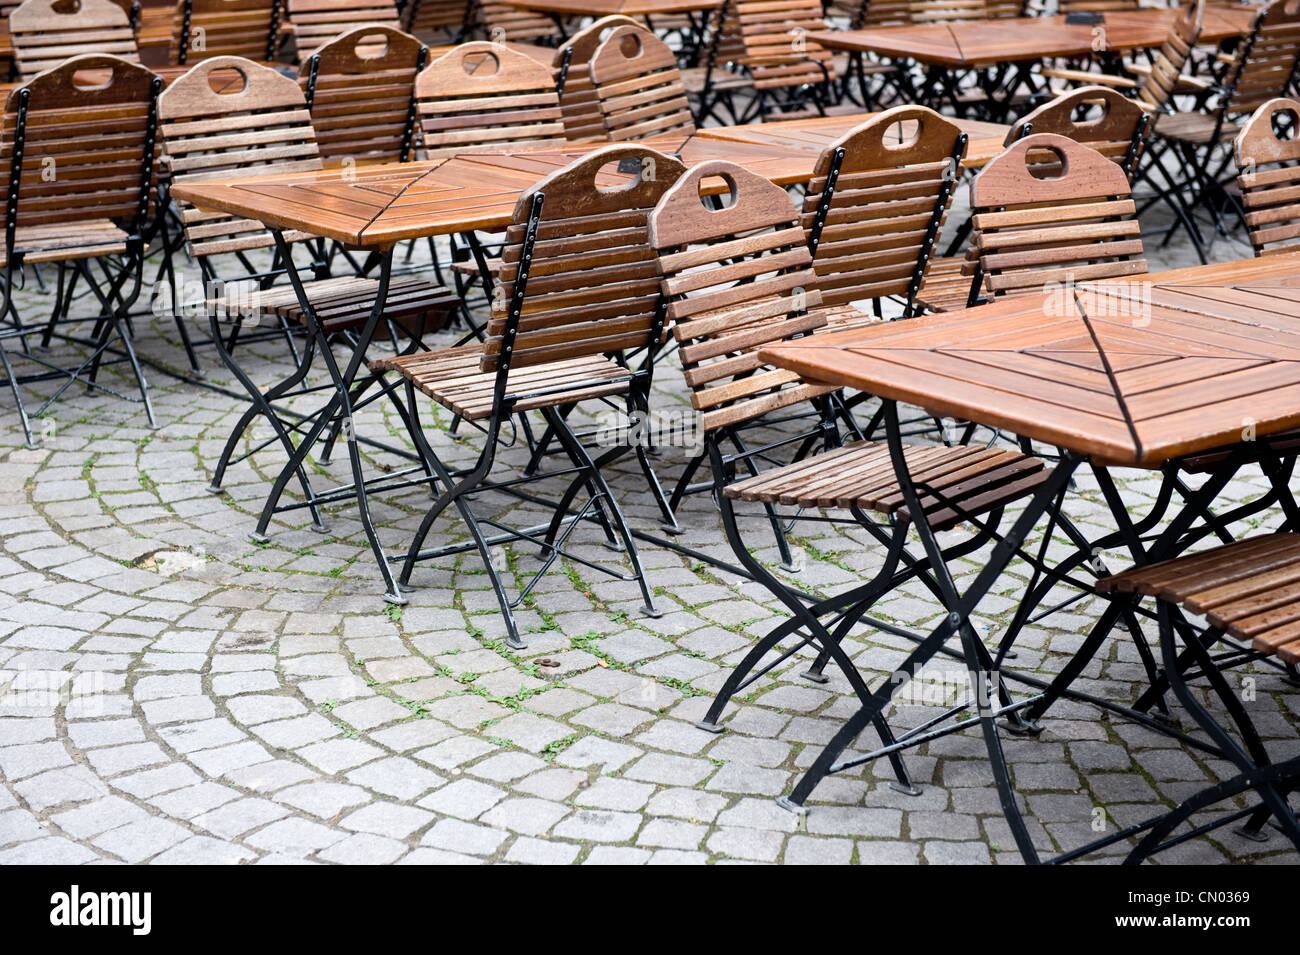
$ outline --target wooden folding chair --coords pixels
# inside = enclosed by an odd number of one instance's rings
[[[1152,114],[1118,91],[1107,87],[1086,86],[1063,92],[1013,123],[1003,145],[1008,146],[1032,133],[1053,133],[1087,145],[1121,165],[1131,182],[1145,146],[1152,118]]]
[[[348,163],[404,162],[414,156],[416,122],[415,77],[426,64],[429,49],[415,37],[389,26],[364,26],[351,29],[315,50],[305,61],[299,79],[310,115],[320,156],[327,165]]]
[[[1289,94],[1300,59],[1300,0],[1274,0],[1258,12],[1250,33],[1239,43],[1221,78],[1212,88],[1203,109],[1174,111],[1155,117],[1153,147],[1163,147],[1178,156],[1177,176],[1164,164],[1159,165],[1171,195],[1179,196],[1185,213],[1178,220],[1191,237],[1203,262],[1208,260],[1209,247],[1215,236],[1231,232],[1226,217],[1240,214],[1240,205],[1222,181],[1232,162],[1230,145],[1238,130],[1237,121],[1249,115],[1264,102]],[[1208,241],[1191,214],[1202,205],[1210,212],[1214,231]],[[1166,245],[1175,233],[1172,228],[1163,240]]]
[[[591,59],[602,42],[615,30],[621,27],[645,29],[640,23],[626,16],[614,15],[601,18],[569,37],[556,49],[552,65],[567,139],[574,141],[595,141],[608,139],[599,98],[591,79],[590,68]]]
[[[429,64],[415,79],[415,94],[425,156],[432,158],[456,153],[501,150],[517,146],[564,142],[566,133],[551,71],[536,60],[509,48],[488,42],[463,43]]]
[[[580,402],[614,398],[629,417],[646,412],[652,360],[636,370],[614,358],[625,352],[644,350],[652,355],[662,336],[664,313],[645,224],[651,208],[685,169],[679,161],[647,148],[630,144],[605,147],[548,176],[519,198],[504,248],[500,296],[495,296],[486,340],[436,352],[379,360],[374,367],[398,372],[407,382],[408,404],[414,409],[416,389],[466,421],[477,422],[485,432],[479,460],[465,472],[452,473],[441,461],[416,421],[413,437],[443,489],[411,542],[399,581],[407,585],[418,562],[478,549],[505,618],[510,646],[524,646],[512,612],[559,557],[566,557],[607,574],[610,569],[564,550],[570,535],[592,517],[604,528],[607,541],[624,549],[643,596],[647,613],[657,613],[633,539],[601,470],[629,450],[622,443],[594,459],[567,421],[568,409]],[[538,411],[570,463],[554,473],[510,469],[492,482],[500,434],[513,418]],[[556,476],[568,483],[548,522],[527,529],[507,528],[493,519],[477,496],[494,489],[506,492]],[[508,592],[503,558],[495,549],[512,541],[539,546],[541,564],[513,598]],[[423,551],[424,542],[441,512],[455,504],[473,541]],[[631,173],[601,172],[631,168]],[[585,492],[586,503],[574,507]]]
[[[1059,135],[1037,132],[1020,140],[986,165],[972,182],[973,242],[978,258],[978,274],[988,295],[1043,294],[1047,282],[1066,289],[1078,283],[1146,274],[1147,265],[1127,175],[1119,165],[1089,147]],[[1046,153],[1054,154],[1054,160],[1043,162]],[[1058,175],[1043,176],[1044,167]]]
[[[1234,665],[1257,660],[1280,665],[1293,679],[1300,659],[1300,606],[1296,582],[1300,575],[1300,534],[1290,531],[1246,539],[1165,561],[1137,567],[1097,582],[1098,593],[1155,598],[1165,681],[1223,758],[1237,770],[1237,774],[1194,794],[1146,834],[1125,861],[1136,863],[1162,847],[1163,841],[1194,814],[1241,794],[1254,792],[1261,800],[1239,833],[1256,841],[1266,841],[1262,828],[1271,816],[1292,844],[1300,851],[1300,822],[1287,799],[1300,785],[1300,759],[1293,755],[1274,763],[1255,724],[1240,698],[1240,689],[1227,681],[1221,643],[1233,651]],[[1217,718],[1187,684],[1193,676],[1205,682],[1228,720]],[[1224,726],[1230,721],[1236,727],[1235,739]],[[1205,624],[1193,624],[1188,615],[1205,618]]]
[[[725,105],[733,123],[744,123],[763,117],[776,119],[825,114],[836,73],[832,55],[806,34],[827,29],[819,0],[726,0],[708,55],[705,86],[700,92],[700,107],[695,117],[698,126],[720,105]],[[749,88],[725,87],[714,80],[726,72],[729,65],[750,80]],[[739,91],[750,95],[749,104],[738,110],[734,99]]]
[[[400,25],[404,31],[431,45],[436,45],[461,42],[471,30],[472,0],[406,0],[404,5],[400,4]]]
[[[1203,23],[1206,0],[1192,0],[1183,6],[1181,14],[1175,21],[1167,37],[1155,54],[1149,67],[1131,62],[1122,64],[1123,73],[1115,74],[1106,72],[1045,66],[1040,70],[1043,76],[1078,83],[1109,86],[1123,91],[1151,111],[1167,111],[1176,93],[1205,96],[1207,85],[1182,74],[1191,53],[1199,41]]]
[[[3,254],[3,302],[0,308],[0,363],[15,398],[27,445],[34,444],[20,386],[40,381],[60,382],[33,414],[39,416],[75,382],[143,404],[151,427],[155,424],[147,383],[134,351],[128,314],[142,287],[143,229],[150,213],[155,163],[155,119],[161,80],[142,66],[108,54],[75,56],[9,93],[0,136],[0,161],[10,170]],[[58,278],[53,308],[43,329],[26,323],[13,296],[27,265],[57,264]],[[98,377],[106,356],[129,364],[139,397],[127,397],[104,384]],[[31,351],[33,336],[46,348],[54,337],[83,353],[75,366],[59,365],[54,357]],[[99,310],[93,315],[72,320],[70,310],[78,283],[84,280]],[[21,377],[15,373],[11,357],[36,363],[41,370]],[[75,326],[94,323],[89,335],[75,333]],[[17,339],[20,352],[8,352],[3,342]]]
[[[59,0],[25,0],[8,16],[15,66],[20,78],[26,80],[75,56],[96,53],[113,55],[133,63],[139,63],[138,49],[128,13],[111,0],[79,0],[72,9]]]
[[[650,31],[635,26],[619,26],[598,47],[589,64],[590,81],[595,88],[608,138],[612,140],[634,140],[672,132],[687,136],[695,134],[695,125],[674,52]]]
[[[1150,130],[1151,115],[1132,100],[1115,90],[1103,87],[1081,87],[1060,94],[1014,123],[1005,140],[1006,147],[1035,132],[1052,133],[1086,145],[1120,165],[1132,182]],[[968,307],[978,294],[978,285],[971,285],[975,267],[973,247],[963,255],[948,255],[931,259],[920,298],[927,311],[944,311]],[[1029,155],[1028,160],[1037,175],[1056,175],[1059,171],[1056,154],[1049,151]],[[973,220],[968,219],[953,238],[952,247],[957,248],[968,239]]]
[[[271,62],[277,59],[280,47],[284,15],[283,0],[178,0],[168,61],[180,65],[187,65],[209,57],[222,56],[237,56],[260,62]]]
[[[1255,255],[1260,256],[1300,250],[1300,100],[1278,98],[1262,104],[1243,126],[1234,143],[1234,155],[1238,171],[1237,180],[1245,212],[1245,222]]]
[[[803,381],[796,372],[769,367],[759,355],[762,347],[810,335],[826,323],[817,278],[800,220],[783,189],[733,163],[712,161],[695,166],[668,191],[650,218],[650,240],[658,255],[669,316],[705,445],[704,461],[709,466],[726,536],[745,576],[761,583],[786,607],[791,617],[762,638],[734,669],[698,726],[720,732],[719,718],[734,695],[808,645],[820,655],[807,676],[824,682],[824,665],[833,659],[864,704],[871,693],[841,639],[879,601],[905,580],[930,573],[927,560],[907,554],[908,521],[889,518],[906,513],[886,445],[861,440],[841,447],[835,386]],[[915,446],[905,452],[928,497],[925,508],[935,528],[976,527],[972,537],[952,546],[947,556],[968,552],[993,538],[1003,507],[1034,491],[1046,477],[1041,461],[1015,451]],[[853,524],[869,533],[888,552],[881,571],[870,581],[827,599],[804,594],[778,579],[754,553],[736,513],[741,501],[754,504],[779,528],[778,508],[794,509],[799,519]],[[903,792],[916,793],[888,725],[879,717],[873,720]],[[753,433],[773,416],[810,406],[817,412],[805,430]],[[720,208],[701,192],[702,184],[721,178],[729,195]],[[765,466],[793,449],[791,463]],[[849,511],[849,516],[813,516],[826,511]]]
[[[170,85],[159,101],[160,132],[167,167],[173,182],[240,176],[277,175],[323,168],[302,90],[297,83],[273,69],[236,57],[214,57],[199,63]],[[216,494],[242,434],[259,415],[267,420],[275,436],[267,444],[278,442],[292,455],[290,432],[271,404],[300,387],[311,367],[315,337],[308,335],[306,348],[298,354],[292,333],[305,321],[300,302],[291,285],[270,285],[294,265],[273,256],[269,270],[255,265],[247,256],[276,247],[273,237],[259,221],[222,213],[204,211],[180,202],[180,216],[189,252],[200,266],[205,288],[220,288],[230,280],[250,287],[248,306],[235,316],[222,313],[223,296],[215,295],[205,309],[215,346],[226,364],[250,393],[251,404],[233,430],[215,468],[211,488]],[[302,232],[286,232],[285,240],[313,247],[315,279],[302,285],[325,334],[346,345],[349,333],[369,319],[381,280],[363,276],[328,277],[328,268],[318,242]],[[448,290],[412,274],[391,277],[384,312],[395,346],[400,332],[411,336],[409,347],[415,347],[424,328],[434,327],[459,300]],[[231,354],[245,325],[261,326],[265,322],[279,329],[299,365],[289,378],[264,391],[252,381]],[[233,74],[242,80],[242,89],[222,81],[223,93],[213,89],[213,75]],[[313,494],[304,474],[299,479],[310,502]],[[178,312],[177,325],[188,343],[185,320]],[[312,505],[312,517],[321,526],[318,510]]]
[[[883,318],[883,300],[901,297],[904,318],[914,314],[922,290],[935,291],[929,265],[960,175],[960,164],[965,155],[967,136],[956,125],[926,107],[904,106],[886,110],[825,148],[805,192],[802,217],[830,327],[839,330]],[[876,318],[850,304],[870,300]]]
[[[287,0],[288,19],[295,41],[299,60],[304,60],[320,46],[359,26],[366,25],[380,25],[395,29],[399,27],[399,19],[394,0]]]

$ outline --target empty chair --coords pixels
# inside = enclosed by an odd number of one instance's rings
[[[26,0],[9,15],[9,31],[12,38],[15,66],[20,77],[26,79],[62,63],[73,56],[96,53],[110,54],[134,63],[140,62],[136,40],[128,13],[111,0],[80,0],[70,5],[58,0]]]
[[[801,220],[814,254],[814,267],[831,326],[842,327],[869,322],[872,317],[849,304],[869,299],[880,317],[882,299],[901,298],[904,316],[912,315],[956,186],[968,138],[956,125],[924,106],[901,106],[883,112],[825,148],[805,193]],[[828,181],[834,181],[827,197]]]
[[[647,218],[657,201],[684,170],[679,160],[638,145],[622,144],[601,148],[543,179],[518,199],[503,253],[500,297],[494,297],[485,342],[378,361],[376,367],[405,377],[412,409],[417,390],[453,413],[480,424],[486,430],[478,463],[453,478],[417,425],[412,437],[444,489],[413,538],[399,579],[405,585],[419,562],[477,549],[501,606],[511,647],[524,645],[511,611],[561,554],[577,529],[603,527],[607,539],[624,547],[649,614],[657,613],[630,533],[601,472],[616,454],[594,462],[562,411],[579,402],[612,397],[627,412],[645,413],[652,361],[635,370],[615,358],[632,350],[653,351],[661,339],[664,317],[655,262],[647,241]],[[517,468],[495,466],[500,436],[513,417],[538,412],[566,452],[560,474],[528,473],[527,483],[558,479],[569,486],[546,524],[530,529],[508,529],[493,519],[499,512],[488,498],[486,511],[475,498],[493,488],[493,473],[517,486],[523,477]],[[422,552],[425,540],[439,514],[454,503],[473,540]],[[493,545],[525,544],[541,563],[529,567],[521,553],[519,595],[509,593],[507,576]],[[629,181],[616,185],[597,185],[597,176],[607,167],[626,171]],[[585,559],[588,569],[607,569]]]
[[[806,337],[824,324],[818,281],[798,218],[784,190],[736,164],[715,160],[695,166],[668,191],[651,217],[650,240],[659,258],[663,291],[700,429],[724,532],[741,568],[782,602],[790,617],[771,628],[733,669],[698,726],[720,732],[719,719],[736,694],[770,669],[763,661],[781,662],[810,642],[820,654],[808,676],[824,681],[822,669],[832,658],[862,704],[872,692],[838,637],[918,568],[900,569],[899,561],[911,521],[876,519],[906,511],[887,445],[864,440],[838,447],[841,425],[834,386],[805,381],[794,371],[770,367],[760,355],[765,346]],[[808,605],[755,555],[737,513],[743,508],[760,510],[777,529],[788,514],[815,510],[827,521],[858,526],[880,543],[883,565],[871,580]],[[966,447],[915,446],[904,450],[933,526],[948,530],[985,514],[995,526],[1003,506],[1033,492],[1046,477],[1042,462],[1018,452]],[[803,427],[769,428],[769,415],[812,406]],[[721,178],[730,197],[719,210],[701,194],[701,184]],[[916,791],[897,750],[888,755],[901,789]],[[895,742],[887,723],[879,715],[870,721],[886,747]],[[798,454],[811,446],[820,453]],[[769,462],[794,459],[776,467]]]
[[[574,141],[594,141],[608,138],[599,98],[595,90],[590,73],[590,61],[603,40],[620,27],[644,29],[638,22],[622,15],[613,15],[601,18],[571,36],[557,48],[552,63],[567,138]]]
[[[1226,214],[1237,209],[1237,201],[1219,179],[1231,161],[1229,145],[1238,130],[1237,122],[1263,103],[1288,93],[1300,58],[1300,0],[1274,0],[1257,13],[1250,34],[1242,39],[1205,109],[1175,111],[1159,116],[1155,119],[1153,149],[1176,152],[1179,176],[1167,174],[1167,193],[1181,203],[1179,222],[1191,237],[1203,262],[1207,260],[1209,243],[1192,214],[1199,206],[1209,210],[1216,233],[1229,233]]]
[[[971,184],[975,249],[984,287],[991,295],[1043,293],[1047,282],[1062,286],[1081,282],[1143,274],[1148,270],[1128,179],[1122,167],[1091,148],[1055,134],[1043,133],[1022,138],[985,166]],[[1054,152],[1057,175],[1042,178],[1042,152]]]
[[[1260,106],[1235,138],[1234,151],[1246,226],[1256,256],[1300,250],[1300,139],[1296,135],[1300,127],[1300,100],[1277,98]],[[1287,128],[1287,136],[1280,135],[1280,128]]]
[[[1076,83],[1110,86],[1124,91],[1153,112],[1166,109],[1176,92],[1205,93],[1206,85],[1181,75],[1193,49],[1198,43],[1204,19],[1205,0],[1190,0],[1182,9],[1165,40],[1156,52],[1150,66],[1130,62],[1123,65],[1128,75],[1115,75],[1103,72],[1043,66],[1041,72],[1044,76],[1063,79]]]
[[[134,352],[127,316],[141,289],[144,246],[142,231],[150,215],[155,155],[153,118],[161,80],[141,66],[111,55],[76,56],[8,93],[0,136],[0,161],[9,171],[7,226],[0,262],[4,275],[0,331],[0,359],[5,381],[13,393],[28,446],[33,442],[21,386],[43,380],[58,385],[34,412],[39,415],[62,393],[77,383],[143,403],[151,427],[155,423],[147,384]],[[24,267],[57,265],[57,290],[52,313],[42,304],[41,324],[33,330],[13,292],[22,285]],[[138,396],[130,398],[101,381],[102,365],[126,361]],[[97,309],[74,320],[69,313],[77,286],[84,282]],[[29,360],[37,361],[37,371],[19,376],[11,359]],[[46,346],[57,337],[61,351],[32,354],[33,339]],[[4,342],[18,340],[21,352],[7,350]],[[63,346],[77,353],[75,357],[64,355]],[[111,358],[110,348],[120,349],[118,358]]]
[[[433,157],[457,153],[494,150],[563,141],[565,132],[551,70],[532,58],[514,50],[487,42],[464,43],[438,58],[416,76],[415,87],[418,113],[425,155]]]
[[[1300,822],[1289,800],[1300,782],[1300,758],[1280,746],[1272,761],[1261,735],[1224,671],[1233,664],[1251,660],[1253,654],[1266,660],[1274,657],[1292,674],[1300,660],[1300,605],[1296,584],[1300,562],[1300,535],[1286,531],[1239,540],[1203,551],[1137,567],[1098,581],[1097,591],[1136,601],[1146,597],[1155,601],[1164,676],[1183,707],[1237,770],[1237,776],[1220,773],[1221,782],[1185,800],[1176,812],[1149,831],[1130,854],[1129,861],[1138,861],[1194,814],[1251,790],[1261,798],[1240,833],[1259,842],[1267,838],[1261,831],[1271,817],[1296,849],[1300,851]],[[1207,693],[1231,719],[1217,717],[1187,684],[1193,677],[1205,681]],[[1237,740],[1228,735],[1229,727],[1236,729]],[[1204,617],[1203,625],[1187,617]],[[1237,810],[1236,799],[1226,809]]]
[[[214,57],[197,64],[170,85],[159,100],[159,128],[165,158],[173,182],[262,175],[275,176],[323,168],[302,90],[297,83],[274,69],[236,57]],[[247,254],[275,247],[275,240],[259,220],[202,210],[180,202],[180,215],[189,252],[199,264],[205,283],[240,280],[259,287],[253,315],[237,315],[223,331],[219,298],[210,303],[207,312],[214,345],[249,393],[252,404],[234,428],[215,469],[212,487],[217,491],[241,433],[259,414],[267,420],[287,453],[292,450],[287,431],[269,402],[287,389],[278,384],[266,396],[239,367],[229,349],[244,323],[277,325],[292,345],[290,330],[305,320],[298,297],[290,285],[270,286],[288,263],[273,262],[270,270],[253,269]],[[369,319],[380,282],[376,278],[351,275],[305,280],[302,286],[326,335],[350,331]],[[448,291],[415,275],[393,276],[386,300],[385,319],[417,335],[422,326],[440,321],[457,301]],[[285,231],[285,240],[298,243],[311,237],[299,232]],[[318,275],[328,275],[326,265],[318,255],[312,265]],[[221,93],[214,89],[214,73],[221,77]],[[312,497],[304,478],[304,494]],[[238,83],[224,78],[233,73]],[[310,365],[310,349],[303,360]]]
[[[721,22],[709,54],[709,78],[700,94],[702,102],[698,116],[708,115],[716,101],[726,102],[735,122],[747,122],[760,116],[792,117],[823,112],[831,82],[836,78],[831,54],[806,34],[827,29],[819,0],[728,0],[721,9]],[[749,78],[753,94],[751,103],[743,110],[736,110],[733,95],[717,82],[718,71],[727,64],[732,64]]]
[[[1092,86],[1066,91],[1027,114],[1012,125],[1004,144],[1009,146],[1030,133],[1054,133],[1087,145],[1121,165],[1131,180],[1142,152],[1150,125],[1151,114],[1116,90],[1104,87]]]
[[[418,39],[388,26],[366,26],[354,28],[319,48],[304,61],[299,78],[309,108],[320,156],[327,163],[404,162],[413,156],[415,125],[414,79],[428,58],[428,49]]]
[[[608,138],[615,140],[633,140],[673,132],[688,136],[696,131],[687,97],[673,52],[650,31],[634,26],[619,26],[598,47],[589,66],[590,79],[595,88]]]
[[[283,15],[283,0],[179,0],[175,15],[169,62],[183,65],[214,56],[240,56],[256,61],[274,61],[278,53]]]
[[[358,26],[374,24],[397,28],[400,20],[393,0],[287,0],[289,21],[292,27],[299,58],[303,59],[321,45]]]

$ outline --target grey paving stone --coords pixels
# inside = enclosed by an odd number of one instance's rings
[[[444,819],[434,825],[423,837],[422,843],[427,846],[473,855],[490,855],[496,852],[508,834],[500,830],[455,819]]]
[[[419,805],[440,814],[454,816],[463,819],[475,819],[506,797],[506,791],[472,779],[456,779],[420,800]]]
[[[340,823],[346,829],[399,839],[403,839],[432,822],[434,818],[433,814],[418,808],[390,802],[370,802],[346,816]]]
[[[500,828],[532,836],[542,836],[571,811],[568,806],[547,800],[527,797],[517,797],[504,800],[480,816],[480,821],[495,828]]]
[[[575,860],[580,850],[578,845],[567,843],[522,837],[515,840],[505,855],[505,862],[521,864],[546,865],[568,864]]]
[[[553,830],[554,834],[562,838],[595,842],[621,843],[631,839],[642,824],[643,818],[639,813],[583,809],[574,813],[557,825]]]

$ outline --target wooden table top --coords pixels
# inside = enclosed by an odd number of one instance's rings
[[[1167,38],[1179,9],[1148,9],[1106,12],[1103,25],[1068,24],[1064,15],[892,26],[846,31],[819,31],[809,33],[808,38],[830,49],[867,52],[953,67],[981,67],[1003,62],[1025,62],[1050,57],[1084,56],[1093,52],[1099,39],[1105,42],[1105,50],[1121,52],[1158,47]],[[1247,33],[1258,8],[1252,7],[1237,8],[1206,6],[1201,41],[1214,43]]]
[[[709,10],[718,7],[720,0],[508,0],[512,5],[552,14],[598,18],[618,14],[635,18],[639,17]]]
[[[175,184],[173,194],[197,205],[255,218],[273,227],[299,229],[355,246],[384,247],[405,239],[508,226],[518,196],[545,175],[609,143],[578,143],[501,153],[467,153],[447,159],[399,164],[380,164],[352,169]],[[718,158],[734,161],[782,186],[809,180],[823,146],[873,114],[834,118],[820,131],[799,142],[763,133],[757,142],[723,138],[727,131],[709,130],[722,135],[667,135],[640,141],[662,152],[678,154],[688,166]],[[999,151],[1008,128],[1003,125],[958,122],[986,135],[968,150],[967,164],[982,164]],[[730,131],[741,137],[743,128]]]
[[[1199,267],[1000,300],[984,306],[781,343],[762,350],[763,359],[814,380],[849,386],[1073,450],[1106,465],[1154,467],[1173,457],[1210,450],[1300,425],[1300,253]]]

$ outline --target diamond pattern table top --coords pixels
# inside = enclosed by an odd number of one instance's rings
[[[1133,281],[1043,289],[1045,293],[1007,298],[976,308],[790,341],[764,349],[763,358],[814,380],[846,385],[1067,448],[1107,464],[1153,467],[1173,457],[1208,450],[1300,425],[1300,253],[1149,275]]]
[[[518,196],[548,173],[610,142],[568,144],[507,153],[473,153],[440,160],[356,167],[350,169],[175,184],[173,194],[202,207],[254,218],[272,227],[298,229],[355,246],[389,246],[397,241],[508,225]],[[690,137],[674,134],[639,141],[644,145],[680,156],[688,166],[715,159],[732,160],[782,186],[810,179],[821,151],[835,139],[876,115],[866,113],[815,120],[761,124],[761,130],[746,126],[714,128]],[[966,165],[980,166],[999,152],[1009,128],[995,123],[955,121],[970,134]]]
[[[1088,56],[1096,51],[1100,40],[1111,53],[1158,47],[1164,42],[1179,11],[1172,8],[1106,12],[1103,25],[1068,24],[1064,15],[902,25],[843,31],[819,31],[810,33],[808,38],[830,49],[869,52],[951,67],[982,67],[1004,62],[1026,62],[1048,57]],[[1207,6],[1200,40],[1206,43],[1215,43],[1247,33],[1257,9]]]

